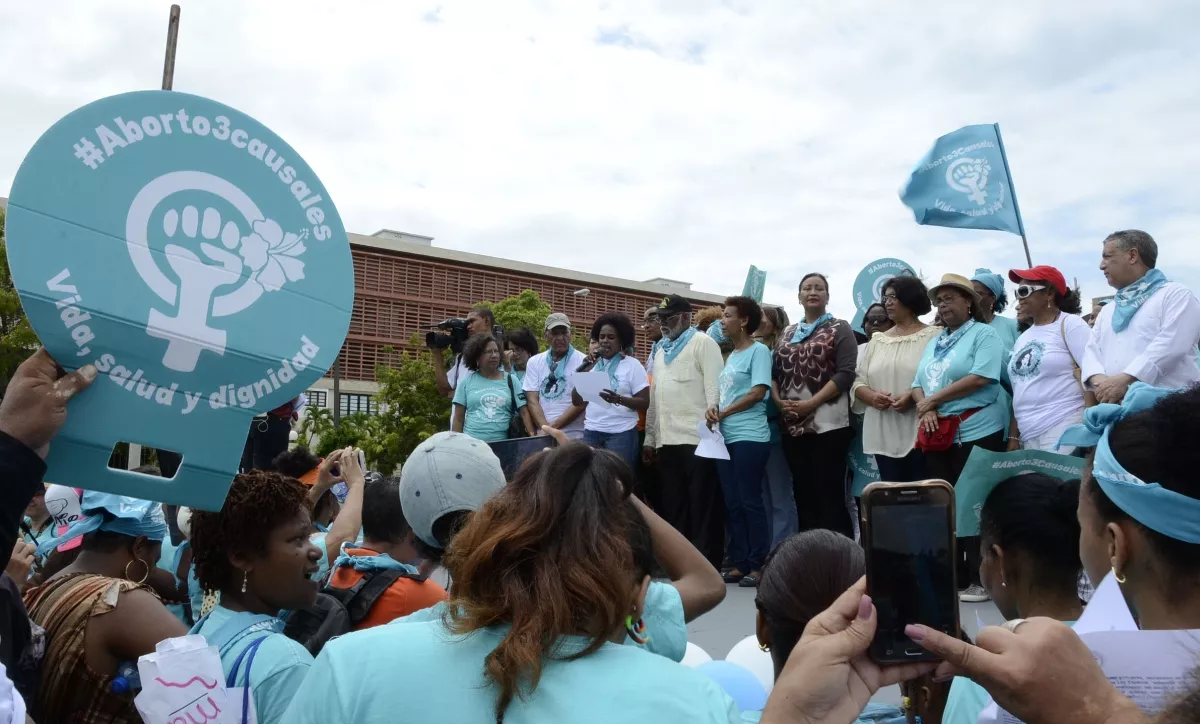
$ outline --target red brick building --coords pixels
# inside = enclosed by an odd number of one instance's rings
[[[339,358],[343,413],[374,410],[369,395],[375,391],[374,370],[380,364],[386,364],[409,348],[410,335],[447,318],[464,317],[472,305],[481,301],[498,301],[531,288],[557,312],[567,313],[577,329],[589,329],[598,315],[612,311],[623,312],[638,322],[646,308],[657,304],[666,294],[679,293],[699,307],[720,303],[725,297],[692,291],[689,283],[663,279],[639,282],[526,263],[436,247],[428,237],[384,230],[370,236],[349,234],[355,274],[355,302],[348,335]],[[310,391],[310,405],[332,407],[332,379],[326,376]],[[639,335],[638,350],[642,358],[649,353],[648,341]],[[391,358],[383,351],[386,346],[395,349]]]

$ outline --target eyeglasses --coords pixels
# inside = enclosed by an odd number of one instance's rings
[[[1048,287],[1044,285],[1039,285],[1021,284],[1016,291],[1016,295],[1019,299],[1023,299],[1027,298],[1037,291],[1041,291],[1047,289]]]
[[[885,303],[889,301],[898,301],[898,297],[895,293],[890,293],[882,296],[881,301]]]

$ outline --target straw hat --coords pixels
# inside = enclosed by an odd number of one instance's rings
[[[945,274],[937,285],[933,286],[929,291],[929,295],[931,302],[936,305],[938,292],[945,287],[954,288],[966,294],[975,304],[977,309],[981,301],[979,296],[974,289],[972,283],[964,276],[956,274]]]

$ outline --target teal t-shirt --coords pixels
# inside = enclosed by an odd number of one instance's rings
[[[281,633],[266,633],[266,638],[258,648],[249,671],[250,688],[259,724],[277,724],[284,721],[284,714],[289,704],[297,695],[313,662],[313,658],[304,647]],[[253,642],[265,634],[262,630],[236,635],[221,652],[221,660],[224,673],[227,677],[242,651]],[[202,623],[199,630],[200,634],[210,637],[217,633],[224,624],[237,614],[218,605]],[[248,655],[240,665],[236,685],[243,686],[246,679]]]
[[[1020,335],[1019,326],[1017,320],[1010,317],[1003,317],[998,315],[993,318],[989,325],[998,335],[1004,351],[1006,355],[1011,353]]]
[[[310,535],[310,542],[320,550],[321,555],[318,561],[318,570],[310,576],[311,580],[322,582],[326,579],[330,571],[330,562],[326,540],[327,532],[322,532],[318,531]]]
[[[638,644],[626,636],[625,645],[643,649],[649,652],[680,663],[686,654],[687,632],[681,596],[674,586],[667,582],[651,581],[644,604],[642,618],[651,637],[645,644]],[[419,610],[407,616],[394,620],[392,624],[419,623],[441,619],[447,603],[441,602],[431,607]]]
[[[466,410],[463,430],[465,434],[485,442],[496,442],[508,439],[508,431],[511,419],[526,402],[521,382],[513,380],[510,392],[507,372],[500,380],[490,380],[477,373],[466,378],[456,387],[453,404],[464,406]],[[516,398],[516,409],[512,408],[514,393]]]
[[[938,360],[934,354],[939,337],[930,340],[923,354],[913,386],[922,388],[926,398],[971,374],[994,381],[966,396],[940,405],[936,411],[942,416],[958,414],[974,409],[982,408],[960,425],[958,442],[970,442],[1006,429],[1009,423],[1007,407],[1002,399],[1000,382],[1004,354],[1000,338],[990,326],[975,321],[962,335],[954,346]]]
[[[464,636],[452,635],[440,620],[396,622],[334,639],[325,646],[287,712],[289,724],[341,722],[387,722],[421,724],[429,722],[488,722],[496,720],[497,690],[485,676],[484,660],[501,641],[505,627],[496,626]],[[696,670],[628,646],[607,643],[591,654],[572,660],[564,660],[583,645],[577,637],[563,637],[555,655],[545,662],[536,689],[525,698],[514,697],[503,718],[512,724],[533,723],[613,724],[617,722],[655,722],[659,724],[737,724],[740,718],[735,704],[713,680]]]
[[[765,385],[768,389],[768,398],[772,379],[772,356],[766,346],[757,341],[744,350],[736,350],[730,354],[719,377],[720,409],[724,409],[746,395],[756,386]],[[765,398],[747,410],[727,417],[721,423],[721,432],[726,443],[743,442],[771,442],[771,431],[767,419],[767,403]]]

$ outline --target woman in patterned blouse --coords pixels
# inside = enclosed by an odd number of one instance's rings
[[[855,378],[857,346],[851,325],[828,314],[829,287],[825,276],[812,272],[802,279],[799,290],[799,301],[804,309],[804,319],[784,330],[774,351],[772,397],[782,413],[784,426],[783,449],[792,473],[793,487],[801,530],[823,528],[854,536],[846,500],[846,456],[855,431],[850,427],[849,390]]]

